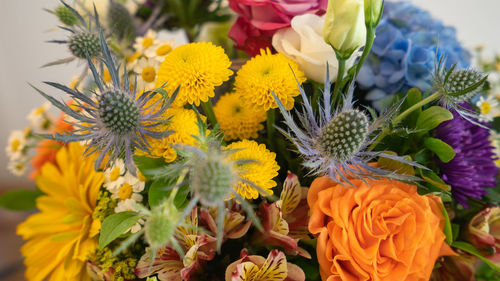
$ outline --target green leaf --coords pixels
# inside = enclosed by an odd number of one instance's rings
[[[435,153],[442,162],[446,163],[450,161],[454,158],[456,154],[452,147],[446,143],[439,139],[429,137],[424,139],[424,146],[428,149]]]
[[[169,196],[171,192],[171,188],[175,183],[175,181],[170,179],[158,179],[153,182],[149,188],[148,193],[148,201],[151,208],[160,204],[163,200]]]
[[[452,237],[454,242],[457,238],[459,234],[460,230],[460,225],[455,223],[452,223],[451,225],[452,229],[453,237]]]
[[[439,189],[446,191],[450,191],[451,190],[451,186],[447,184],[437,175],[434,172],[426,170],[424,171],[422,171],[422,177],[425,181],[438,188]]]
[[[5,193],[0,196],[0,207],[8,210],[19,211],[27,211],[32,210],[36,208],[36,199],[44,193],[37,189],[35,190],[28,190],[22,189],[24,190],[16,190],[10,191]]]
[[[165,158],[150,158],[146,156],[134,156],[134,161],[140,171],[145,177],[149,179],[153,178],[157,175],[158,171],[159,171],[163,170],[161,168],[166,166],[167,164],[164,159]]]
[[[393,159],[385,158],[383,156],[379,157],[379,158],[377,162],[379,167],[390,171],[394,171],[400,174],[413,175],[411,176],[415,175],[415,171],[411,165],[394,160]],[[390,151],[385,151],[384,153],[397,156],[397,153]],[[411,157],[407,156],[404,156],[405,159],[411,161]]]
[[[189,194],[190,190],[189,189],[189,185],[187,184],[180,186],[174,199],[174,204],[177,209],[182,209],[186,206],[188,202],[187,198]]]
[[[421,101],[422,99],[422,95],[421,91],[417,88],[412,88],[407,93],[405,102],[403,106],[404,110],[409,108],[413,105]],[[408,115],[404,120],[405,124],[409,124],[412,128],[414,127],[417,120],[423,109],[419,108],[418,108]]]
[[[453,242],[453,233],[451,224],[449,216],[445,206],[443,206],[442,211],[445,219],[445,223],[443,231],[446,236],[445,241],[448,245],[451,245]]]
[[[426,132],[435,128],[440,124],[445,121],[453,119],[453,114],[445,108],[438,106],[432,106],[421,113],[418,118],[416,124],[416,129],[420,131],[420,134],[424,134]]]
[[[499,267],[489,260],[482,255],[473,245],[466,242],[459,241],[455,241],[451,246],[462,250],[479,258],[480,259],[493,269],[497,271],[498,272],[500,272],[500,267]]]
[[[100,233],[99,242],[99,248],[102,249],[114,240],[120,236],[128,229],[131,227],[139,220],[140,216],[135,212],[129,211],[114,214],[109,216],[103,221]]]

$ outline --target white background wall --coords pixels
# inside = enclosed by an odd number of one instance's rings
[[[41,65],[54,60],[66,57],[68,54],[65,47],[54,44],[45,43],[45,41],[64,37],[67,33],[60,31],[48,31],[58,24],[54,16],[42,10],[44,8],[55,8],[58,4],[59,0],[0,0],[0,7],[0,176],[0,188],[12,187],[31,184],[26,180],[11,176],[6,169],[6,157],[4,149],[9,131],[16,129],[20,129],[27,125],[26,117],[31,109],[41,104],[44,100],[26,84],[29,82],[41,86],[41,81],[55,81],[67,84],[77,72],[77,63],[41,69]],[[472,48],[481,44],[491,51],[496,50],[500,53],[500,0],[413,0],[414,3],[431,11],[434,16],[439,18],[447,24],[457,27],[459,39],[463,41],[466,46]]]

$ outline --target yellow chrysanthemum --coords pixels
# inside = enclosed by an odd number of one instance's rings
[[[90,280],[86,270],[87,256],[97,248],[97,236],[101,224],[98,219],[93,219],[93,214],[96,208],[98,194],[104,179],[103,173],[94,170],[95,155],[83,157],[84,147],[77,143],[71,143],[58,151],[55,164],[48,162],[42,167],[40,175],[36,179],[37,185],[45,194],[37,199],[37,208],[41,211],[31,216],[17,227],[17,233],[22,236],[24,240],[28,240],[20,250],[25,258],[26,271],[25,276],[30,281],[41,281],[46,279],[50,281],[75,280]]]
[[[224,135],[225,140],[256,138],[258,137],[258,132],[264,128],[263,123],[267,118],[265,111],[248,105],[242,98],[240,93],[230,93],[221,97],[214,108],[214,112]]]
[[[229,69],[231,62],[225,53],[223,48],[216,46],[211,43],[203,42],[197,42],[184,45],[176,48],[167,55],[160,66],[157,76],[156,87],[160,87],[165,83],[167,83],[165,88],[170,95],[180,85],[180,90],[174,104],[181,106],[187,103],[199,106],[200,102],[207,102],[209,98],[214,96],[214,90],[216,86],[220,86],[223,82],[227,81],[233,72]]]
[[[234,161],[242,159],[246,159],[255,160],[255,162],[244,164],[238,170],[240,177],[254,183],[255,185],[260,187],[264,191],[268,194],[261,194],[264,196],[268,196],[273,194],[272,188],[278,184],[272,179],[278,175],[279,167],[275,159],[277,154],[268,150],[264,144],[258,144],[257,142],[249,140],[243,140],[226,146],[227,149],[238,150],[230,154],[230,158]],[[246,183],[240,182],[233,188],[242,196],[247,199],[256,199],[259,195],[259,191]]]
[[[157,126],[151,129],[156,131],[171,130],[175,132],[165,138],[157,139],[148,137],[147,140],[150,146],[150,154],[143,151],[137,151],[136,154],[159,158],[164,157],[166,162],[171,162],[177,159],[177,154],[171,145],[178,144],[194,145],[196,141],[193,136],[199,136],[199,132],[196,114],[193,110],[181,108],[169,108],[165,113],[165,118],[171,117],[170,122],[164,126]]]
[[[295,75],[299,83],[303,83],[306,79],[303,72],[299,69],[297,64],[280,53],[276,54],[272,54],[268,48],[267,50],[261,50],[261,54],[256,56],[245,63],[237,73],[234,84],[236,91],[241,93],[245,100],[253,105],[266,111],[272,108],[278,107],[271,93],[272,90],[275,94],[285,106],[287,110],[293,109],[294,101],[294,97],[300,94]]]

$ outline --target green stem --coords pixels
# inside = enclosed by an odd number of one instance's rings
[[[270,147],[268,148],[275,152],[274,149],[274,137],[275,129],[274,125],[275,121],[275,109],[269,109],[267,112],[267,121],[266,125],[267,129],[267,133],[268,143]]]
[[[206,102],[202,102],[201,104],[204,111],[213,128],[218,124],[215,114],[213,110],[212,104],[211,104],[210,100]]]
[[[334,106],[337,102],[338,97],[341,89],[342,82],[344,75],[346,63],[346,59],[343,58],[339,56],[336,51],[336,54],[338,62],[338,68],[337,79],[335,83],[332,100],[331,100]]]
[[[395,118],[393,119],[391,123],[392,127],[394,127],[411,113],[415,110],[418,109],[427,104],[438,99],[441,95],[440,92],[436,92],[431,95],[417,103],[416,103],[401,113]],[[371,150],[375,148],[381,140],[383,140],[390,132],[389,128],[388,130],[386,127],[368,149],[369,150]]]
[[[373,45],[375,38],[375,27],[367,27],[366,41],[365,46],[363,50],[363,52],[358,62],[357,63],[354,75],[354,77],[357,77],[361,69],[361,68],[369,54]]]

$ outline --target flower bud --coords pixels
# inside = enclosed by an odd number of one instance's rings
[[[326,42],[330,44],[335,50],[338,56],[339,56],[343,59],[347,59],[365,43],[366,35],[364,4],[363,0],[329,0],[327,11],[325,18],[325,23],[323,31],[323,36]]]
[[[364,2],[365,16],[365,20],[366,26],[370,26],[375,27],[377,24],[383,10],[382,5],[383,1],[381,0],[365,0]]]

